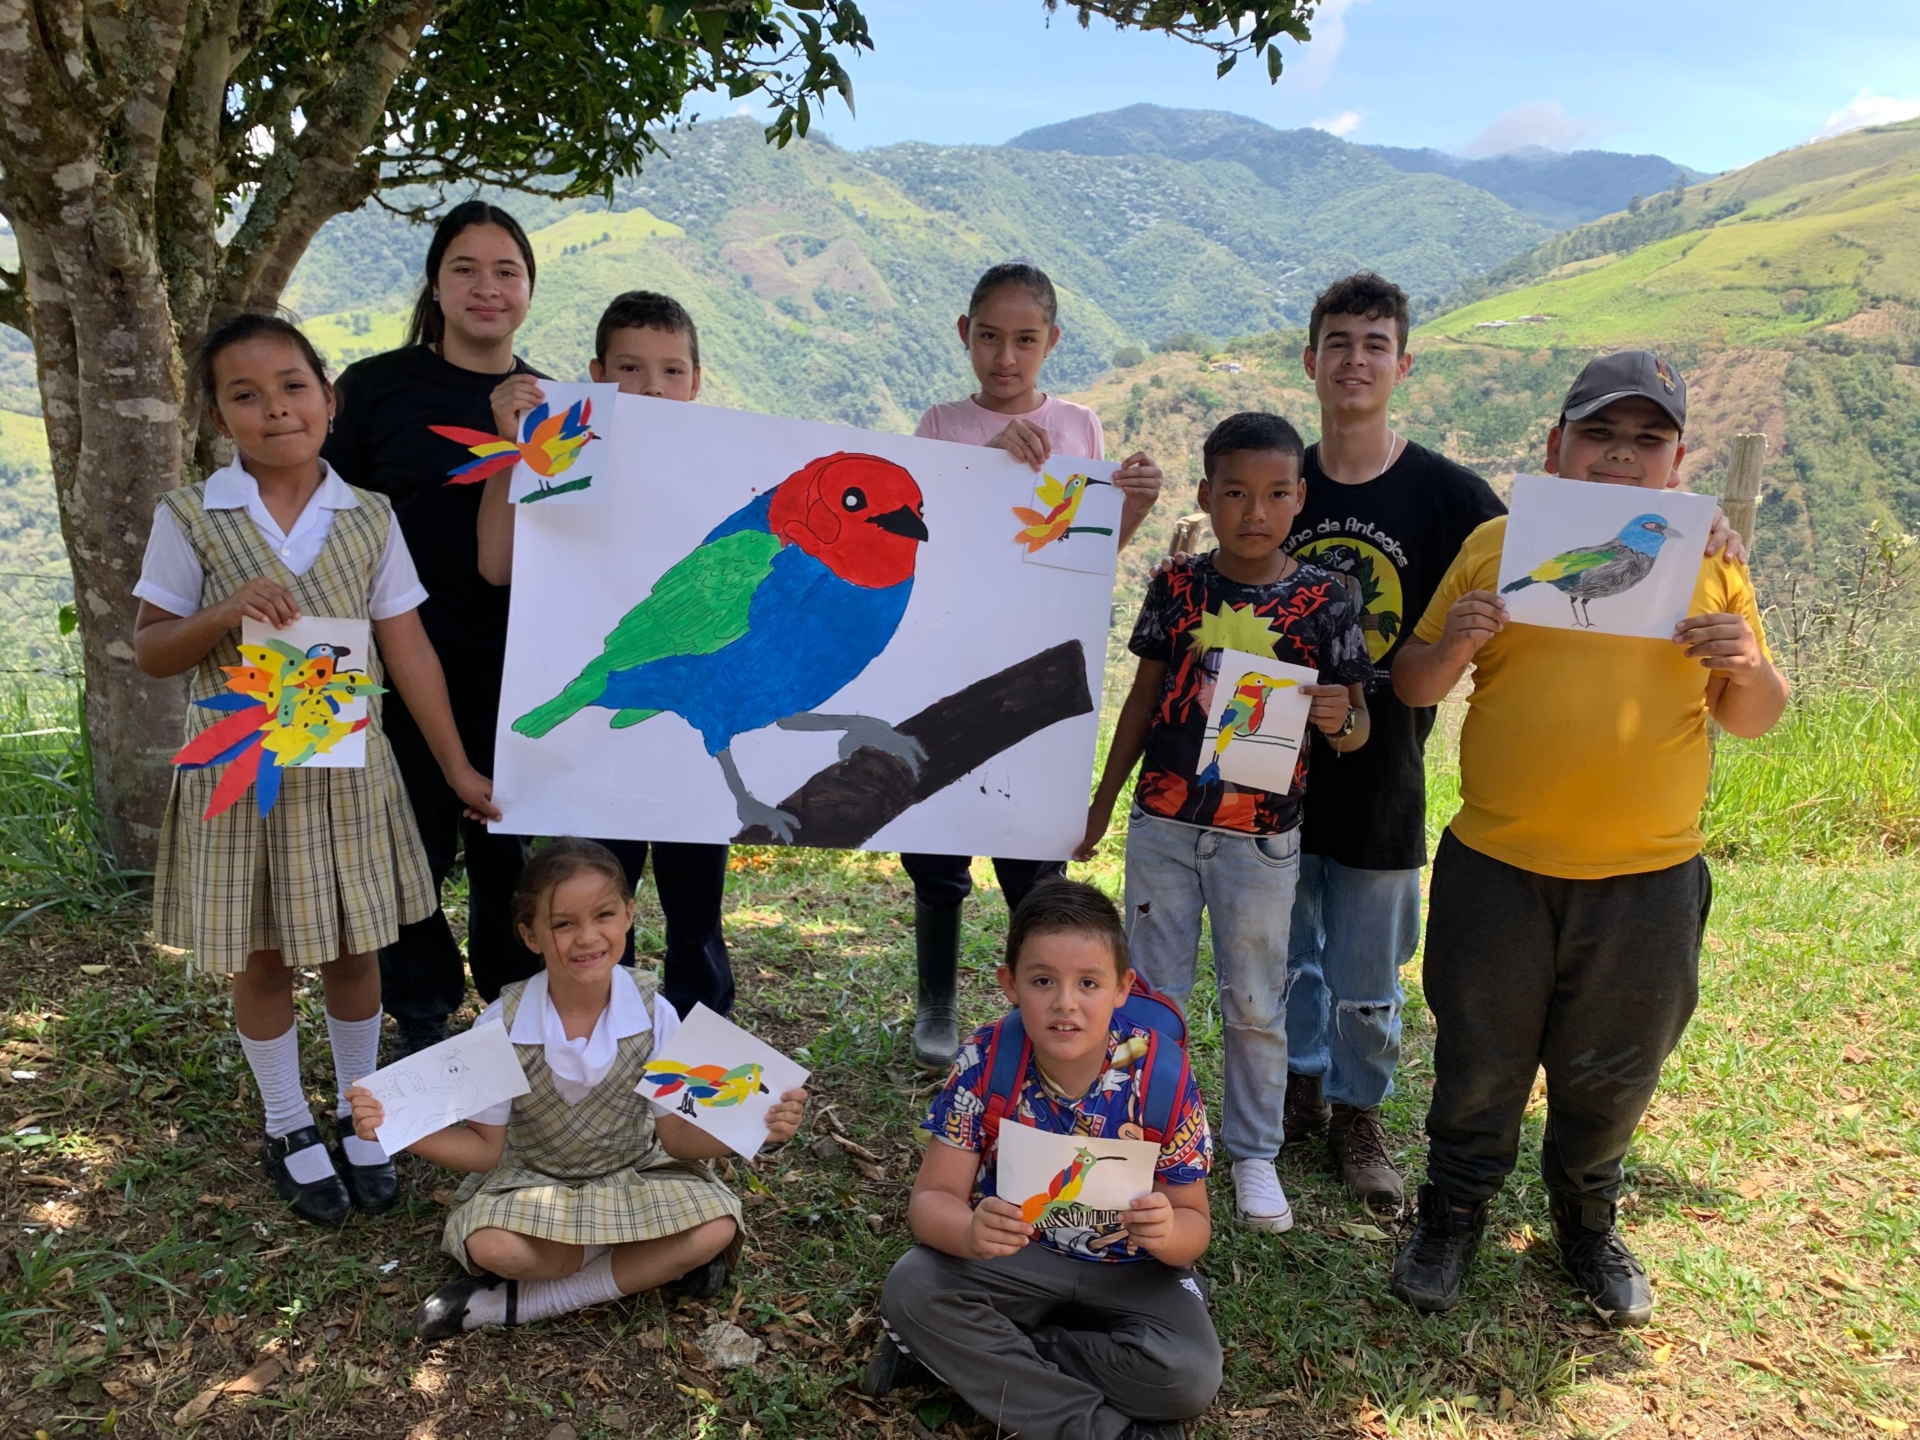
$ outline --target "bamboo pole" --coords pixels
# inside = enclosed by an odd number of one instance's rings
[[[1765,434],[1744,433],[1733,436],[1731,458],[1721,500],[1722,507],[1732,528],[1739,533],[1749,552],[1753,550],[1761,483],[1767,447]]]

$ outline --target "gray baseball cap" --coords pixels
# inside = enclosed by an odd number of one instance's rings
[[[1642,397],[1655,403],[1684,431],[1686,420],[1686,385],[1678,373],[1662,356],[1647,350],[1632,350],[1599,357],[1588,363],[1572,385],[1563,404],[1561,422],[1580,420],[1623,398]]]

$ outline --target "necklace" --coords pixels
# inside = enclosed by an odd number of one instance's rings
[[[1382,477],[1392,465],[1401,439],[1395,430],[1390,427],[1389,432],[1389,446],[1387,455],[1380,468],[1372,479],[1376,480]]]

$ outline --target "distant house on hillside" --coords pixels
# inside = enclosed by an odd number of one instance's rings
[[[1231,360],[1215,360],[1209,364],[1208,369],[1213,372],[1236,373],[1242,373],[1245,367],[1239,362]]]
[[[1476,322],[1474,329],[1489,329],[1487,330],[1506,328],[1512,323],[1506,320],[1493,320],[1482,322]]]

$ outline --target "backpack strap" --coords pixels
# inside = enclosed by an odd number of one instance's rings
[[[1011,1011],[992,1027],[992,1037],[982,1066],[979,1095],[983,1103],[982,1130],[988,1150],[996,1145],[1001,1120],[1016,1107],[1020,1084],[1030,1059],[1031,1047],[1018,1009]]]
[[[1170,1129],[1174,1108],[1187,1087],[1190,1069],[1188,1056],[1184,1047],[1162,1032],[1153,1031],[1150,1035],[1147,1053],[1139,1067],[1140,1099],[1139,1112],[1143,1138],[1157,1145],[1163,1144]]]

